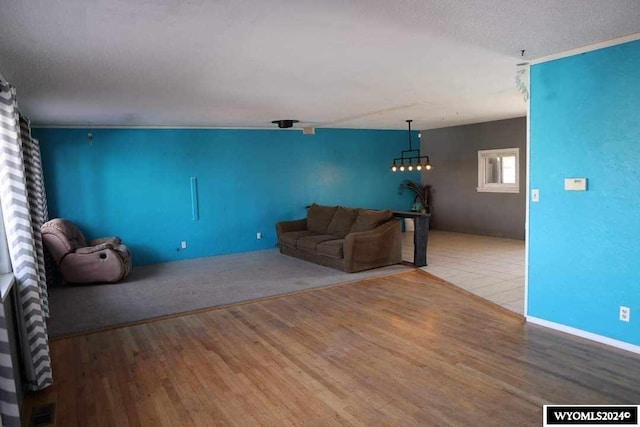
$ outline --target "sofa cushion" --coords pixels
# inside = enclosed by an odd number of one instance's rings
[[[323,242],[331,240],[335,240],[335,236],[327,235],[313,235],[311,236],[303,237],[297,240],[297,249],[304,249],[308,250],[315,251],[317,247],[317,245]]]
[[[357,217],[350,230],[350,232],[363,232],[372,230],[390,220],[393,216],[392,211],[388,209],[379,211],[373,210],[360,210]]]
[[[344,256],[343,246],[344,246],[345,239],[337,239],[323,242],[317,245],[317,252],[320,254],[335,258],[343,258]]]
[[[296,248],[298,239],[312,235],[313,233],[307,230],[302,231],[295,231],[283,233],[279,236],[280,240],[280,243],[284,244],[291,247]]]
[[[327,234],[342,238],[348,234],[358,214],[358,208],[349,208],[338,206],[332,219],[327,229]]]
[[[324,206],[314,203],[309,207],[307,215],[307,229],[310,231],[321,234],[327,234],[327,229],[336,211],[337,206]]]

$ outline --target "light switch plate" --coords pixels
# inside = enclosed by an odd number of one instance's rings
[[[539,189],[532,189],[531,194],[531,201],[534,202],[539,202]]]

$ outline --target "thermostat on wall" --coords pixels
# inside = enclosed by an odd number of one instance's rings
[[[566,178],[564,183],[564,187],[566,191],[586,191],[587,189],[587,178]]]

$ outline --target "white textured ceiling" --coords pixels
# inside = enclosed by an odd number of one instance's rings
[[[526,48],[525,61],[633,33],[640,29],[640,3],[636,0],[331,0],[11,0],[0,0],[0,72],[18,88],[21,108],[37,124],[74,125],[127,125],[265,127],[273,119],[292,118],[314,126],[366,128],[405,128],[407,118],[413,118],[416,130],[525,115],[525,103],[515,89],[515,65],[523,60],[519,51]]]

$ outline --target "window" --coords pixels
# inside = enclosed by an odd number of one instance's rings
[[[505,148],[507,149],[485,150],[478,151],[478,192],[494,192],[519,193],[519,148]]]

